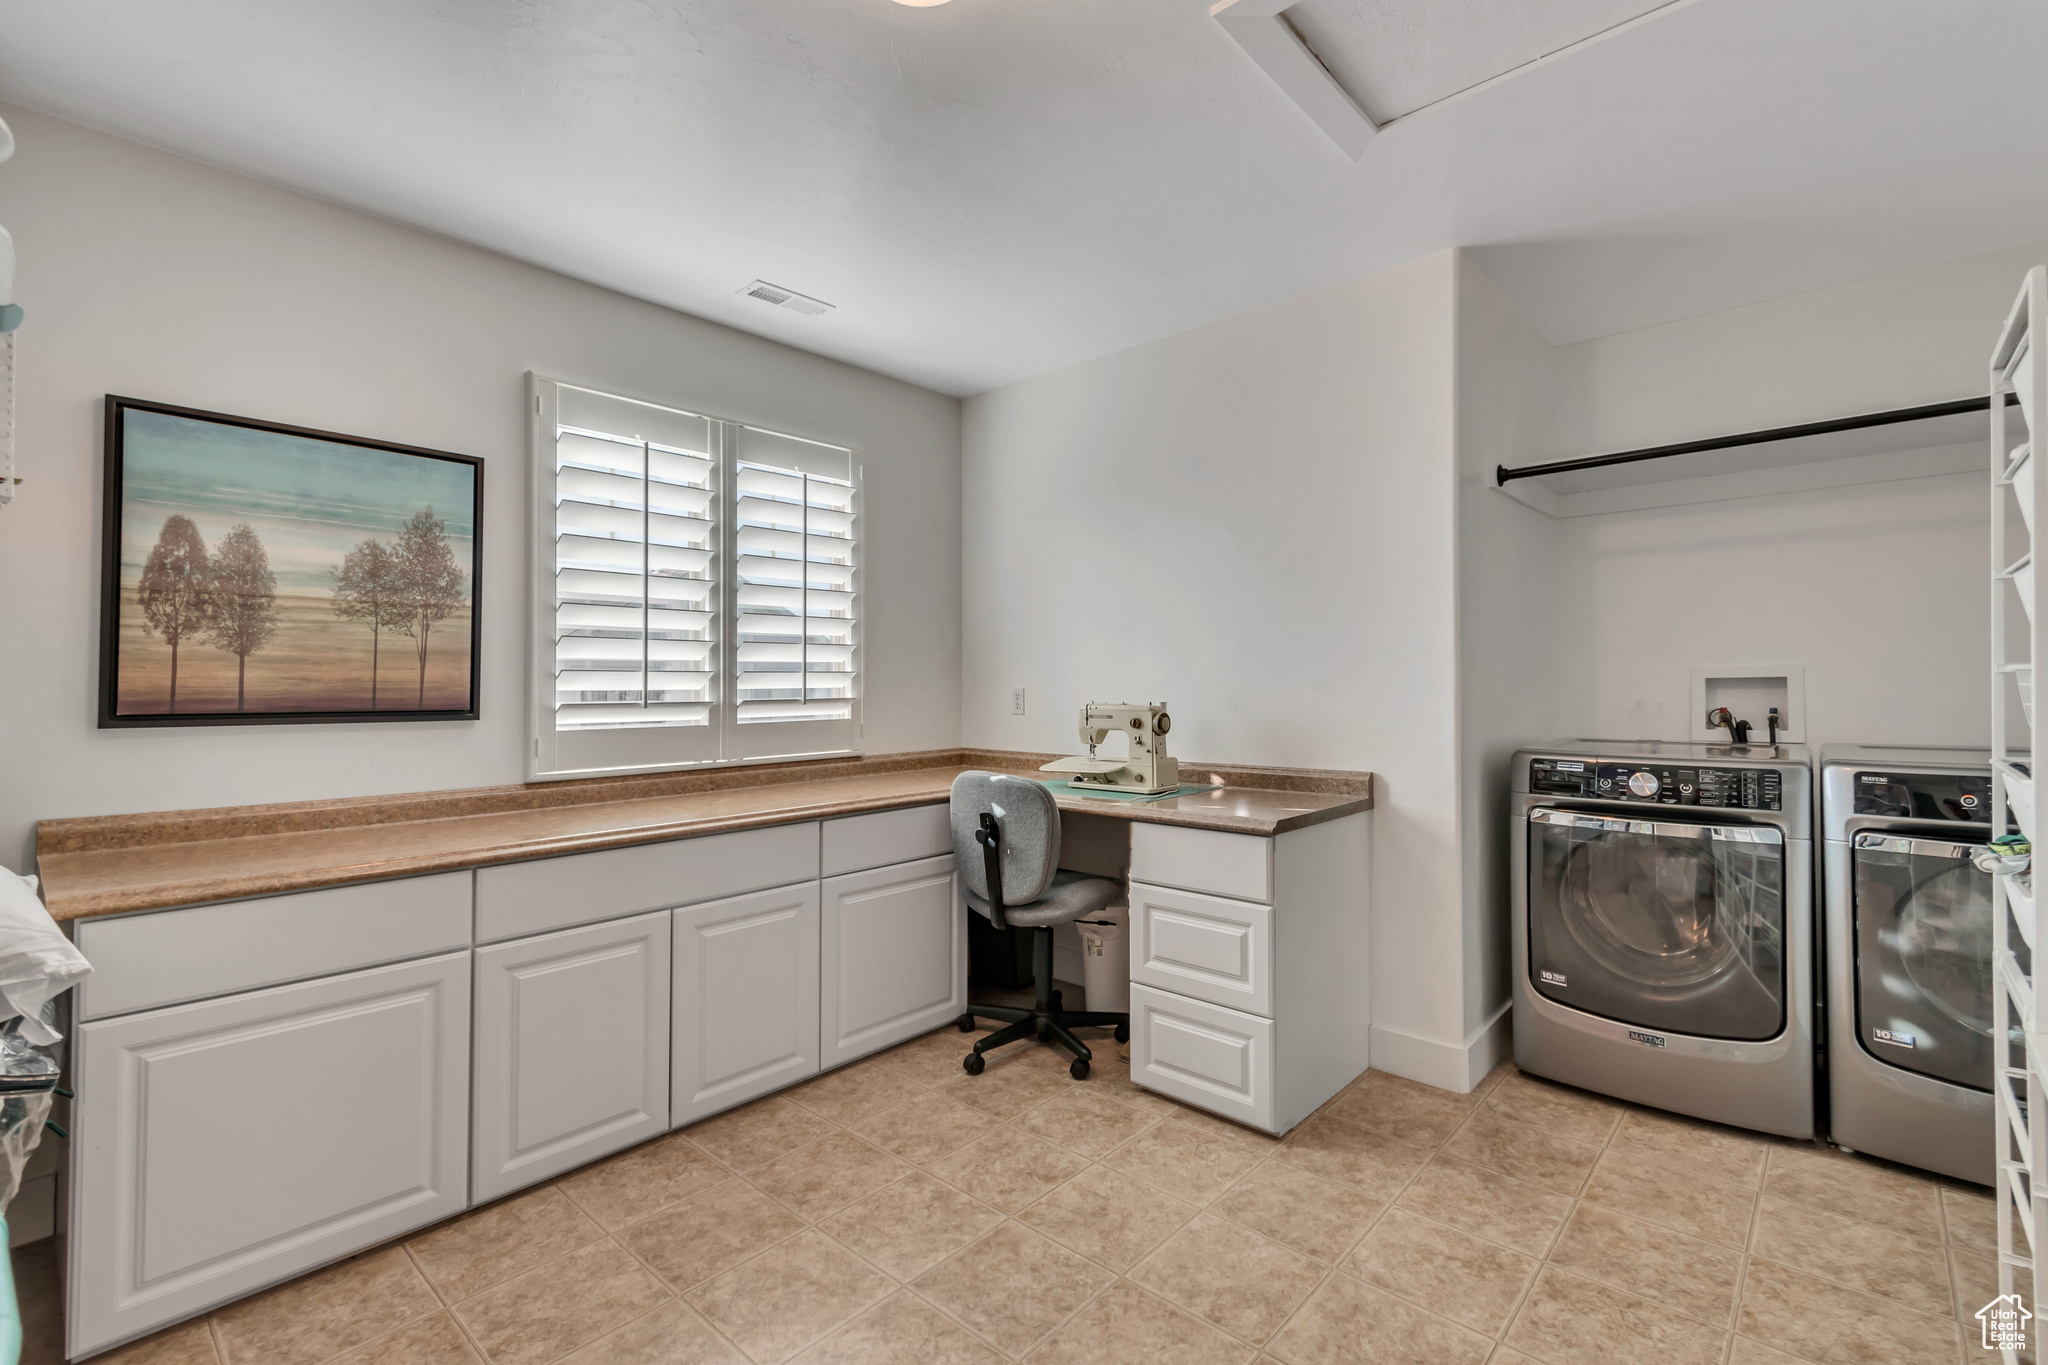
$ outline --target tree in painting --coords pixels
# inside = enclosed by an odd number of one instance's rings
[[[276,581],[261,541],[247,523],[235,525],[214,550],[209,577],[213,598],[208,634],[211,644],[237,656],[237,713],[245,709],[247,661],[249,657],[270,642],[276,633]]]
[[[402,529],[395,554],[401,611],[397,629],[415,640],[419,671],[418,707],[424,710],[424,685],[430,632],[435,624],[452,615],[464,605],[464,571],[459,567],[445,532],[445,521],[434,516],[431,504],[414,514]]]
[[[330,571],[334,581],[332,608],[338,618],[368,624],[373,635],[370,700],[370,710],[376,710],[381,629],[398,626],[405,614],[398,556],[390,547],[375,539],[366,539],[345,554],[342,563]]]
[[[185,638],[204,631],[212,620],[215,600],[207,551],[197,525],[185,515],[168,516],[142,570],[137,599],[148,627],[164,639],[171,649],[168,713],[176,714],[179,647]]]

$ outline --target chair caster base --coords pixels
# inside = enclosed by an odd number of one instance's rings
[[[968,1075],[979,1075],[985,1070],[985,1060],[979,1052],[972,1052],[963,1059],[963,1068]]]
[[[1115,1025],[1114,1036],[1115,1041],[1121,1044],[1129,1041],[1130,1035],[1130,1029],[1128,1023]]]
[[[963,1033],[971,1033],[975,1026],[975,1017],[970,1013],[961,1016],[956,1022],[956,1027]]]
[[[1086,1079],[1090,1073],[1090,1062],[1084,1058],[1075,1058],[1069,1068],[1071,1077],[1078,1082]]]

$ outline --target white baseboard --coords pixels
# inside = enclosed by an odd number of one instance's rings
[[[1470,1093],[1497,1063],[1511,1055],[1509,1004],[1505,1003],[1461,1044],[1440,1042],[1376,1024],[1371,1029],[1370,1068],[1461,1094]]]
[[[1480,1026],[1468,1039],[1465,1047],[1467,1083],[1460,1093],[1469,1093],[1500,1063],[1512,1058],[1512,1026],[1510,1002],[1503,1002],[1488,1021]]]

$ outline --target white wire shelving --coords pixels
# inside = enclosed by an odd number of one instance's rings
[[[2048,397],[2048,267],[2029,270],[1990,356],[1990,474],[1993,830],[2004,830],[2009,812],[2029,841],[2037,840],[2033,754],[2033,683],[2036,664],[2048,658],[2048,610],[2036,610],[2034,568],[2048,519],[2048,479],[2036,479],[2032,448],[2040,406]],[[2035,944],[2043,943],[2041,904],[2029,878],[1994,877],[1993,1039],[1998,1039],[1995,1118],[1999,1293],[2018,1294],[2034,1313],[2048,1300],[2048,1255],[2038,1252],[2037,1233],[2048,1228],[2048,1052],[2032,967]],[[2020,395],[2016,411],[2004,398],[2008,392]],[[2002,1353],[2008,1363],[2020,1358],[2009,1348]]]

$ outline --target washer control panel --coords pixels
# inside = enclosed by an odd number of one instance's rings
[[[1593,760],[1532,759],[1530,770],[1530,790],[1538,793],[1570,795],[1628,802],[1777,811],[1783,810],[1782,774],[1774,768],[1725,768],[1606,763]]]

